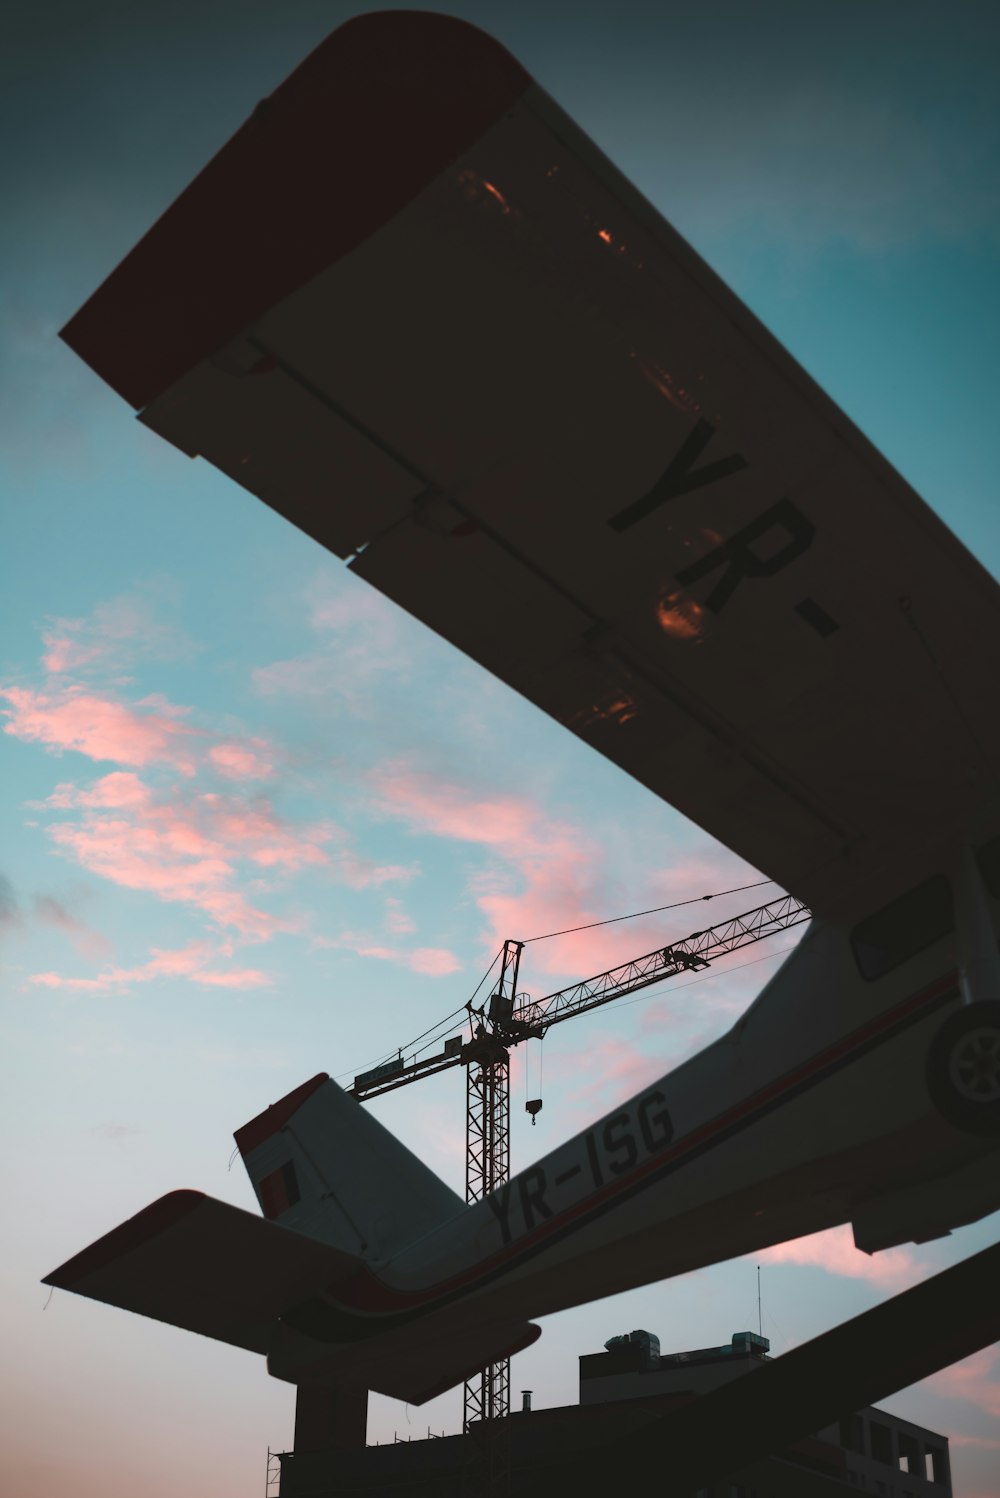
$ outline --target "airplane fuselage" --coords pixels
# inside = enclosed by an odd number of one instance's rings
[[[935,1237],[1000,1205],[998,1141],[969,1134],[942,1118],[929,1096],[925,1075],[929,1047],[944,1018],[962,1005],[954,937],[950,933],[897,965],[879,981],[863,978],[849,931],[815,923],[751,1007],[726,1034],[469,1208],[383,1262],[371,1262],[349,1283],[298,1308],[283,1321],[300,1334],[270,1358],[271,1372],[288,1378],[303,1358],[330,1371],[347,1362],[356,1371],[366,1364],[365,1342],[400,1344],[474,1320],[534,1318],[850,1221],[859,1246],[870,1249]]]

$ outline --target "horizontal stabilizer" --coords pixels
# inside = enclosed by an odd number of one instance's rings
[[[161,1197],[49,1274],[43,1282],[265,1355],[273,1343],[279,1315],[308,1296],[349,1277],[360,1267],[354,1256],[195,1191],[179,1190]]]

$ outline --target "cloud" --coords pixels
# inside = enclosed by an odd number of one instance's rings
[[[347,950],[360,957],[397,963],[416,973],[432,977],[447,976],[461,970],[463,966],[460,958],[449,949],[425,947],[406,950],[384,944],[361,933],[346,931],[335,937],[316,937],[313,945],[323,948]]]
[[[400,900],[389,895],[384,901],[385,909],[384,924],[387,931],[394,935],[405,935],[413,933],[416,929],[416,923],[404,910]]]
[[[255,968],[217,969],[209,965],[228,950],[208,941],[195,941],[180,949],[168,950],[153,948],[149,961],[132,968],[110,966],[92,978],[66,977],[52,971],[34,974],[27,980],[31,987],[103,994],[124,990],[162,978],[182,978],[206,987],[216,987],[242,990],[270,985],[272,979],[267,973]]]
[[[920,1282],[930,1272],[928,1266],[918,1261],[910,1249],[899,1247],[891,1248],[872,1255],[865,1254],[855,1247],[851,1225],[845,1224],[834,1228],[764,1249],[756,1256],[759,1262],[793,1264],[818,1268],[839,1276],[860,1279],[885,1289],[900,1290]]]
[[[65,932],[81,954],[93,958],[98,958],[110,951],[110,943],[107,938],[74,916],[64,904],[50,895],[34,895],[32,905],[35,918],[45,924],[53,926]]]
[[[263,940],[290,926],[258,908],[233,886],[239,864],[287,874],[331,863],[325,845],[335,836],[333,827],[320,823],[294,827],[279,818],[265,799],[248,801],[211,793],[157,797],[136,776],[108,776],[86,791],[63,783],[50,800],[51,807],[81,809],[82,815],[78,820],[57,822],[48,832],[56,846],[86,869],[122,887],[149,892],[168,902],[185,902],[200,909],[219,925],[234,927],[242,936]]]
[[[223,743],[211,748],[208,757],[217,771],[229,780],[264,779],[273,773],[274,765],[265,753],[267,746],[261,741],[255,741],[253,748],[235,743]]]
[[[584,1061],[567,1058],[546,1062],[546,1073],[560,1075],[562,1085],[566,1088],[567,1124],[581,1129],[625,1100],[636,1095],[662,1076],[679,1060],[683,1044],[678,1037],[678,1045],[666,1051],[662,1046],[638,1046],[621,1037],[602,1036],[593,1038],[583,1053]]]
[[[148,806],[151,799],[151,792],[141,778],[130,772],[112,772],[101,778],[88,790],[84,790],[71,783],[60,783],[44,803],[31,803],[37,807],[45,807],[55,809],[67,809],[73,807],[90,807],[132,809]]]
[[[994,1346],[985,1349],[932,1375],[927,1381],[937,1393],[950,1398],[964,1400],[994,1417],[1000,1417],[1000,1347]]]
[[[110,761],[142,769],[162,764],[190,779],[203,763],[230,782],[270,778],[275,769],[275,751],[263,738],[240,739],[231,736],[212,744],[209,733],[184,721],[192,710],[171,702],[161,694],[149,694],[130,706],[110,695],[89,691],[79,684],[67,684],[47,693],[14,686],[0,688],[0,697],[7,700],[5,732],[26,741],[37,742],[56,754],[74,750],[96,761]],[[104,791],[115,788],[112,781]]]
[[[109,697],[100,696],[75,687],[49,694],[13,686],[0,690],[0,697],[11,704],[3,713],[8,719],[3,732],[31,742],[37,742],[57,754],[71,749],[97,761],[105,760],[138,767],[161,762],[188,777],[195,773],[197,733],[167,709],[138,711]]]
[[[412,971],[431,976],[445,976],[461,970],[462,964],[459,958],[450,949],[423,947],[414,950],[407,955],[406,960],[407,964]]]
[[[493,864],[472,874],[469,888],[488,924],[482,940],[492,952],[508,938],[524,939],[603,921],[607,916],[610,896],[606,854],[596,841],[568,822],[549,817],[533,799],[517,794],[483,795],[470,786],[422,772],[403,760],[378,767],[368,778],[377,810],[402,821],[415,831],[476,846],[492,854]],[[577,975],[602,971],[664,942],[663,916],[619,924],[593,926],[532,947],[533,970],[548,974]],[[700,891],[744,883],[755,877],[745,864],[722,849],[710,856],[674,858],[667,848],[662,869],[646,882],[644,903],[666,905]],[[701,906],[691,914],[692,923],[704,918]]]
[[[45,650],[41,664],[50,675],[109,673],[119,673],[138,657],[173,660],[185,658],[192,653],[193,646],[188,636],[175,625],[165,623],[156,617],[158,607],[172,600],[173,590],[169,584],[161,580],[146,584],[142,590],[99,603],[89,616],[81,618],[52,617],[41,633]]]
[[[307,591],[311,599],[310,626],[320,639],[315,649],[259,667],[252,672],[253,687],[263,696],[305,699],[319,704],[334,695],[362,717],[369,712],[368,689],[372,679],[390,671],[397,676],[408,668],[409,654],[400,647],[397,624],[398,611],[376,592],[352,577],[344,577],[332,594],[327,580]]]
[[[355,889],[376,888],[391,882],[407,883],[419,873],[419,865],[381,864],[360,854],[345,842],[338,851],[338,870],[343,882]]]
[[[383,813],[403,821],[415,831],[467,843],[487,850],[506,865],[475,875],[472,883],[477,905],[490,924],[484,940],[493,949],[510,936],[520,937],[551,925],[577,925],[598,917],[598,849],[569,825],[546,817],[530,798],[511,794],[484,796],[463,785],[444,781],[399,762],[374,771],[370,778],[376,806]],[[539,949],[538,966],[546,970],[566,971],[565,962],[554,968],[546,961],[549,954]]]
[[[268,798],[175,788],[160,794],[133,772],[114,772],[85,787],[61,782],[43,805],[50,810],[79,812],[75,819],[54,822],[48,835],[59,850],[84,868],[121,887],[148,892],[168,903],[187,903],[202,911],[216,924],[234,929],[247,939],[266,940],[278,932],[299,929],[301,923],[274,917],[249,900],[237,885],[242,874],[250,871],[282,880],[306,870],[320,870],[351,888],[362,889],[410,879],[414,868],[379,864],[359,854],[345,831],[328,820],[294,824],[278,816]]]
[[[116,1141],[137,1136],[146,1131],[136,1126],[115,1122],[109,1122],[104,1124],[93,1126],[87,1131],[105,1140]]]

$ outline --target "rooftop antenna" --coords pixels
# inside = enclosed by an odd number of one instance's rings
[[[760,1287],[760,1267],[758,1263],[757,1270],[758,1312],[759,1334],[762,1338],[761,1294]]]

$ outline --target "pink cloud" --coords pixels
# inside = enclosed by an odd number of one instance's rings
[[[241,990],[269,985],[273,981],[266,973],[256,969],[240,969],[224,971],[204,971],[190,975],[194,981],[206,986],[229,988]]]
[[[27,980],[31,986],[52,989],[64,989],[80,992],[105,993],[125,989],[160,978],[183,978],[203,986],[222,987],[242,990],[270,985],[271,979],[263,970],[251,968],[220,970],[208,966],[223,950],[209,942],[195,941],[180,949],[166,950],[154,948],[148,962],[132,968],[110,966],[93,978],[67,978],[53,971],[34,974]]]
[[[102,656],[103,652],[98,644],[86,644],[69,634],[60,634],[48,629],[42,636],[47,651],[42,657],[42,664],[46,671],[55,674],[86,667]],[[81,621],[58,621],[63,629],[75,628]]]
[[[77,688],[49,695],[22,688],[10,687],[0,690],[0,695],[12,705],[3,711],[8,719],[3,731],[26,741],[38,742],[54,752],[73,750],[96,760],[106,760],[140,767],[153,763],[165,763],[188,777],[195,772],[194,731],[178,722],[174,715],[161,711],[138,712],[110,698],[99,696]]]
[[[221,926],[232,928],[248,939],[266,940],[277,932],[298,929],[300,923],[273,917],[251,902],[238,886],[241,873],[250,870],[286,878],[307,869],[324,869],[341,882],[359,889],[410,878],[414,870],[395,865],[379,865],[358,854],[344,831],[330,822],[291,823],[279,817],[266,797],[248,798],[214,792],[174,791],[160,798],[134,772],[113,772],[86,788],[62,782],[44,805],[51,809],[80,812],[76,819],[57,822],[48,830],[53,843],[66,855],[94,874],[126,888],[145,891],[167,902],[188,902]]]
[[[493,952],[508,938],[523,939],[602,921],[610,913],[606,854],[593,839],[568,823],[551,818],[530,798],[518,795],[483,796],[466,786],[442,780],[399,762],[379,768],[369,777],[377,808],[417,831],[475,845],[488,851],[500,865],[474,875],[471,888],[488,925],[483,941]],[[691,926],[681,925],[676,915],[666,928],[663,915],[614,925],[597,925],[533,946],[531,953],[532,971],[563,977],[600,972],[657,946],[668,934],[681,935],[705,922],[705,911],[699,904],[686,913]],[[715,857],[680,858],[665,851],[664,868],[646,883],[642,905],[660,905],[755,878],[739,860],[721,851]]]
[[[245,936],[264,941],[287,925],[251,904],[233,885],[240,860],[265,868],[277,867],[287,872],[330,861],[320,845],[332,835],[322,824],[293,829],[279,820],[265,802],[251,806],[213,795],[194,796],[185,801],[175,798],[159,802],[139,797],[137,787],[130,787],[130,815],[122,815],[120,806],[104,812],[98,791],[95,808],[87,806],[80,821],[55,823],[49,834],[58,847],[87,869],[122,887],[150,892],[165,901],[190,903],[221,925],[232,927]],[[60,801],[69,799],[63,787]]]
[[[112,772],[95,782],[89,790],[84,790],[71,783],[60,783],[47,799],[45,806],[56,809],[66,809],[78,807],[92,807],[130,809],[146,806],[151,801],[151,792],[142,780],[132,772]]]
[[[834,1228],[764,1249],[756,1256],[761,1262],[793,1264],[819,1268],[839,1276],[859,1279],[886,1289],[899,1290],[920,1282],[930,1271],[927,1265],[919,1262],[909,1249],[901,1247],[887,1249],[873,1255],[863,1253],[855,1247],[852,1230],[848,1223]]]
[[[429,976],[447,976],[462,969],[463,964],[456,954],[448,949],[438,948],[419,948],[408,950],[392,947],[370,939],[363,934],[346,931],[335,937],[316,937],[313,942],[316,947],[348,950],[361,957],[397,963],[414,972]]]
[[[570,1054],[550,1062],[546,1055],[546,1071],[551,1077],[554,1066],[566,1091],[566,1102],[568,1106],[567,1128],[582,1128],[621,1102],[633,1096],[665,1073],[672,1063],[660,1048],[641,1049],[625,1039],[604,1037],[592,1040],[586,1051],[586,1061],[583,1067]]]
[[[502,860],[508,867],[475,877],[473,885],[477,904],[489,923],[484,942],[494,950],[507,939],[597,919],[601,863],[597,848],[572,827],[546,817],[530,799],[511,795],[482,798],[463,786],[445,782],[397,764],[375,772],[371,780],[380,811],[405,822],[416,831],[477,845]],[[578,965],[585,951],[596,946],[583,940],[555,955],[547,945],[532,952],[536,968],[546,972],[589,971]]]
[[[263,868],[280,867],[290,872],[309,865],[328,864],[331,856],[320,846],[334,837],[330,824],[318,823],[294,827],[277,818],[268,802],[262,798],[250,803],[206,792],[184,808],[175,807],[162,809],[179,832],[191,838],[191,851],[197,853],[207,848],[222,849],[244,857]],[[212,842],[205,842],[200,827],[210,832]]]
[[[994,1417],[1000,1416],[1000,1348],[993,1345],[931,1376],[927,1382],[938,1393],[950,1398],[967,1401]]]
[[[127,595],[98,604],[88,617],[52,619],[42,633],[45,650],[41,665],[52,675],[86,671],[116,671],[139,655],[174,659],[190,653],[191,644],[182,631],[155,618],[157,604],[162,603],[169,590],[162,585],[148,585],[144,591],[149,596]]]
[[[161,764],[188,777],[195,775],[202,754],[215,771],[230,781],[265,779],[274,773],[274,750],[262,739],[239,740],[231,738],[209,745],[208,734],[185,723],[191,709],[171,702],[160,694],[150,694],[129,706],[109,696],[90,693],[77,684],[48,694],[11,686],[0,690],[0,697],[7,700],[5,732],[24,740],[40,743],[52,752],[77,751],[94,760],[107,760],[140,768]],[[127,772],[117,772],[118,777],[108,776],[93,789],[93,796],[120,794],[138,783],[125,779]],[[78,792],[74,805],[99,804],[96,800],[86,803]],[[128,804],[106,800],[103,804]]]
[[[384,923],[387,930],[394,935],[405,935],[413,933],[416,929],[416,924],[410,916],[405,912],[399,899],[389,896],[385,900],[385,910]]]
[[[438,948],[417,948],[406,956],[407,964],[412,971],[431,976],[444,976],[461,970],[462,963],[451,950]]]
[[[237,780],[262,779],[272,775],[274,768],[273,761],[257,750],[267,747],[259,743],[254,749],[232,742],[218,744],[209,751],[209,759],[220,774],[228,779]]]
[[[406,821],[414,828],[441,836],[502,848],[522,848],[527,855],[538,851],[544,845],[539,836],[542,829],[538,808],[527,799],[512,796],[477,798],[463,786],[440,781],[431,775],[414,770],[405,765],[394,765],[376,771],[372,778],[378,801],[384,809]]]

